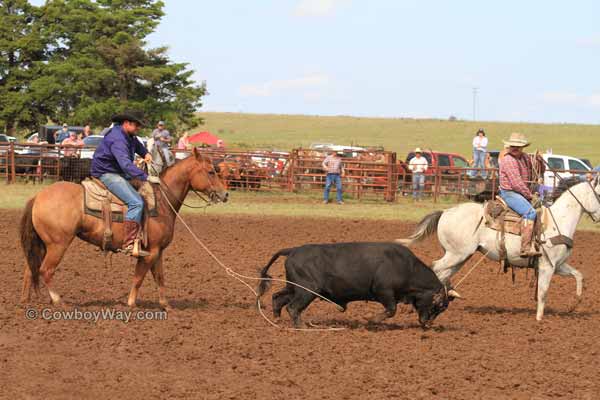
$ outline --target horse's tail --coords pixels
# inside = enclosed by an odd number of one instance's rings
[[[272,264],[281,256],[288,256],[295,248],[285,248],[287,249],[282,249],[275,253],[265,267],[261,268],[260,275],[261,280],[257,288],[257,306],[260,299],[266,291],[270,290],[271,282],[271,278],[267,273]]]
[[[36,290],[39,286],[39,271],[46,252],[46,246],[36,231],[32,221],[32,210],[35,198],[34,196],[27,202],[24,213],[21,218],[20,231],[21,245],[25,254],[29,268],[31,272],[31,282]]]
[[[424,217],[418,224],[415,231],[412,235],[405,239],[396,239],[396,242],[407,246],[420,241],[437,231],[439,221],[444,211],[436,211]]]

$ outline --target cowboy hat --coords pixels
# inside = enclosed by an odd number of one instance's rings
[[[514,132],[512,132],[508,140],[503,140],[505,146],[521,147],[525,147],[530,145],[530,144],[526,138],[522,133]]]
[[[417,147],[414,151],[414,153],[422,153],[422,151],[420,147]]]
[[[126,110],[121,113],[113,115],[111,121],[115,123],[121,123],[125,121],[135,122],[141,126],[145,125],[143,112],[139,111],[130,110]]]

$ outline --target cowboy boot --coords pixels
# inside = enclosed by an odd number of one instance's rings
[[[134,257],[147,257],[150,253],[141,249],[140,238],[139,239],[140,226],[137,222],[125,220],[124,223],[124,238],[122,250],[124,253],[130,255]]]
[[[524,258],[535,257],[542,255],[535,247],[534,240],[534,221],[525,219],[522,221],[521,238],[521,243],[520,256]]]

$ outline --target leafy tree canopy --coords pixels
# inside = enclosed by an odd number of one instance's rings
[[[0,119],[8,130],[17,127],[34,129],[42,121],[49,119],[74,125],[88,123],[97,126],[107,126],[112,114],[127,108],[142,109],[150,122],[162,119],[169,121],[170,125],[180,127],[192,126],[199,123],[193,113],[202,105],[201,99],[206,93],[205,83],[197,84],[192,80],[192,72],[185,63],[174,63],[169,60],[166,47],[148,49],[145,38],[155,30],[163,14],[163,2],[154,0],[50,0],[40,7],[34,7],[25,0],[16,0],[11,2],[0,2],[1,21],[0,26],[0,108]],[[20,42],[14,43],[13,37],[20,37]],[[13,23],[4,23],[9,17]]]

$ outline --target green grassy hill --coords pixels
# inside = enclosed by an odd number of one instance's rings
[[[338,144],[381,145],[387,150],[396,151],[403,159],[407,152],[417,147],[460,153],[470,158],[472,138],[479,127],[484,128],[490,141],[489,149],[502,149],[502,139],[508,137],[512,131],[522,132],[533,142],[532,149],[538,148],[543,151],[551,147],[556,154],[565,154],[590,159],[594,165],[600,163],[600,158],[596,149],[600,144],[600,126],[596,125],[482,122],[408,119],[367,118],[342,116],[332,117],[312,116],[205,112],[199,114],[204,118],[205,124],[200,130],[208,130],[224,139],[230,148],[255,148],[288,150],[301,146],[306,147],[315,142],[325,142]]]

